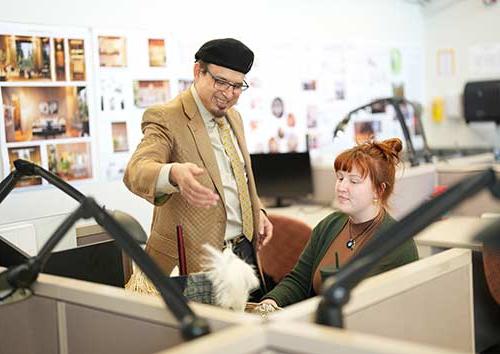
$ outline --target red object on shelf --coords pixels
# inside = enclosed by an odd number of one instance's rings
[[[187,275],[187,268],[184,243],[183,230],[182,225],[178,225],[176,226],[177,236],[178,256],[179,264],[179,275],[184,276],[182,275]]]
[[[444,185],[436,185],[435,187],[434,185],[433,191],[431,195],[432,198],[434,198],[442,194],[448,190],[448,186]]]

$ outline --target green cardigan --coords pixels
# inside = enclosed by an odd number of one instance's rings
[[[338,212],[334,212],[322,220],[314,229],[310,239],[303,251],[297,263],[291,272],[271,291],[262,298],[266,299],[269,298],[275,300],[278,305],[282,307],[295,303],[316,295],[312,286],[313,276],[316,269],[330,246],[335,239],[344,227],[348,220],[348,215]],[[384,272],[405,264],[409,263],[418,259],[418,254],[416,246],[412,238],[402,245],[381,260],[374,269],[370,272],[370,276]],[[387,229],[395,220],[390,215],[386,213],[379,230]]]

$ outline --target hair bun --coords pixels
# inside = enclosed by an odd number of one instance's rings
[[[396,155],[398,155],[400,151],[401,152],[403,147],[402,142],[399,138],[390,138],[392,139],[388,139],[381,142],[381,144],[386,146],[388,148]]]

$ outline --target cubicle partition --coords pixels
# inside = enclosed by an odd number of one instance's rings
[[[343,309],[346,329],[402,340],[467,352],[474,352],[474,331],[471,252],[463,249],[452,249],[447,251],[409,264],[365,280],[352,292],[350,301]],[[316,309],[320,299],[316,297],[288,307],[284,311],[271,315],[274,321],[298,321],[313,322]]]
[[[43,274],[41,274],[33,289],[35,294],[28,299],[15,303],[0,305],[0,353],[22,354],[29,353],[91,353],[96,354],[101,353],[140,354],[151,353],[170,348],[183,342],[176,320],[160,298],[128,292],[120,288]],[[233,325],[259,322],[260,318],[247,314],[226,311],[216,307],[200,304],[191,304],[196,314],[207,319],[212,331],[216,332]]]
[[[471,177],[489,168],[493,168],[495,170],[497,179],[500,179],[500,163],[483,163],[462,164],[458,163],[446,165],[447,164],[439,164],[437,168],[438,178],[438,185],[451,186],[459,181],[469,177]],[[474,216],[478,217],[486,213],[490,214],[491,213],[500,215],[500,199],[495,199],[489,190],[486,189],[473,196],[450,211],[449,215],[458,216]]]
[[[471,262],[470,251],[454,249],[421,260],[363,281],[352,293],[352,298],[344,310],[347,331],[312,324],[319,299],[313,298],[287,308],[264,319],[257,315],[227,311],[213,306],[191,303],[196,314],[207,319],[212,331],[206,338],[197,339],[184,345],[175,318],[159,297],[132,293],[120,288],[43,274],[33,287],[34,295],[24,301],[0,306],[0,353],[142,353],[150,353],[179,348],[180,353],[263,353],[270,349],[275,353],[417,353],[415,343],[465,352],[473,352],[474,345],[473,326]],[[365,339],[352,331],[381,336],[386,338]],[[411,342],[415,344],[392,344],[387,338]],[[435,349],[419,352],[437,352]],[[186,346],[198,350],[182,349]],[[204,345],[214,345],[215,350]]]
[[[414,238],[423,256],[435,255],[445,252],[451,248],[459,248],[471,251],[472,255],[473,287],[475,332],[476,352],[480,352],[494,345],[499,345],[500,341],[500,308],[490,293],[486,281],[483,263],[482,242],[475,240],[477,234],[496,220],[493,218],[483,218],[468,216],[453,216],[437,222],[431,225]],[[463,210],[470,207],[465,205]]]
[[[443,354],[463,353],[455,351],[408,342],[385,338],[306,323],[272,322],[265,325],[253,325],[235,326],[207,337],[166,350],[157,354],[218,354],[222,353],[241,354],[366,354],[420,354],[424,353]]]

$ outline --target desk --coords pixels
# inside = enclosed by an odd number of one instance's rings
[[[274,208],[270,208],[266,209],[268,213],[273,214],[281,215],[301,220],[312,228],[314,228],[321,220],[335,211],[332,207],[320,205],[311,205],[297,204],[288,207]]]
[[[432,224],[419,234],[415,238],[419,251],[421,257],[437,253],[450,248],[464,248],[472,250],[473,283],[474,295],[474,316],[476,347],[476,352],[480,352],[489,347],[500,342],[500,308],[489,292],[485,279],[482,256],[482,244],[473,239],[477,232],[495,220],[490,218],[464,217],[452,217]]]
[[[495,172],[497,179],[500,179],[500,164],[483,162],[484,163],[462,164],[448,164],[442,163],[437,166],[438,180],[438,184],[447,186],[451,186],[460,181],[466,178],[469,178],[492,167]],[[480,216],[485,213],[500,213],[500,200],[495,198],[488,189],[484,189],[464,202],[458,205],[450,211],[450,214],[457,216]]]
[[[454,217],[436,222],[429,226],[415,237],[416,242],[422,252],[421,256],[426,256],[440,252],[444,249],[455,248],[465,248],[481,252],[482,248],[481,242],[474,240],[474,236],[481,230],[494,220],[493,219],[472,217]]]

